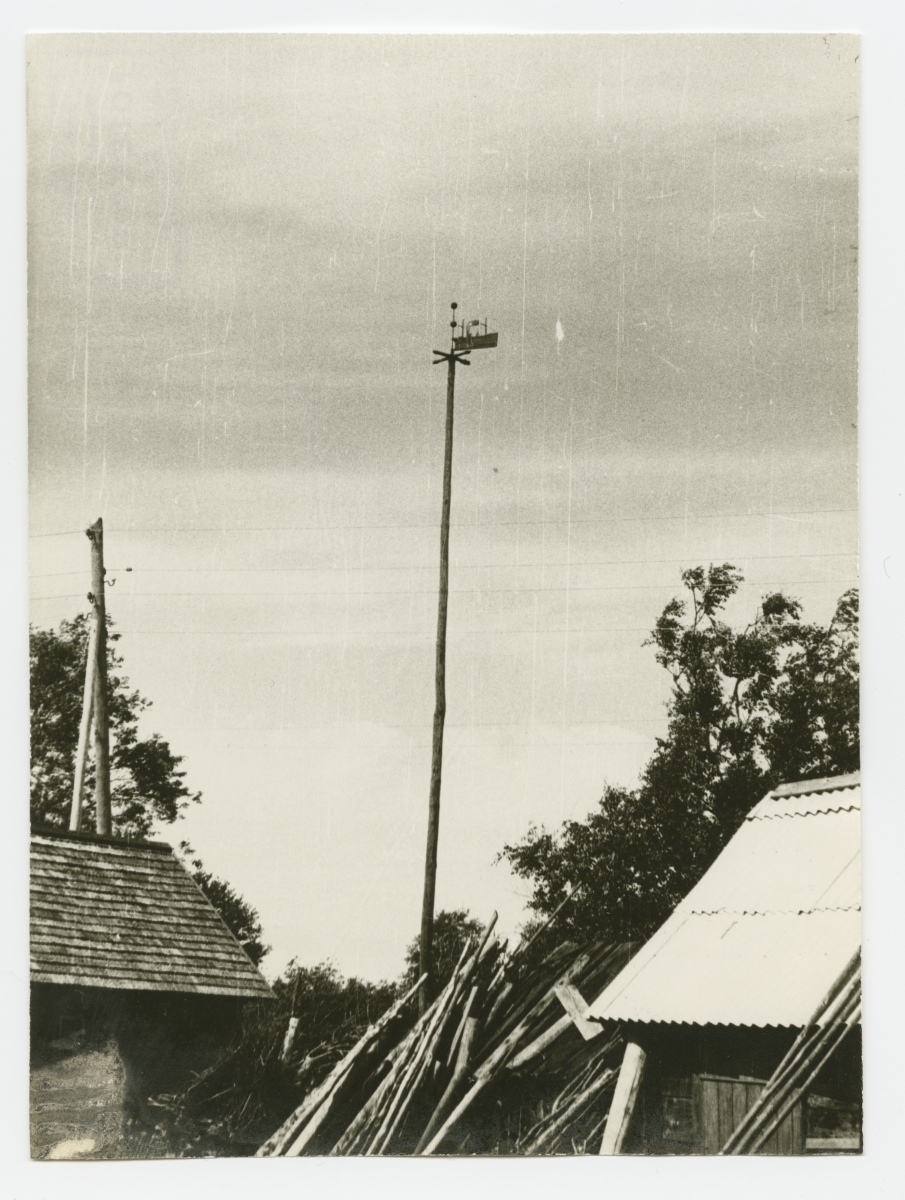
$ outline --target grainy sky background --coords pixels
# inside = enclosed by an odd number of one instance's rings
[[[89,573],[84,525],[103,515],[113,614],[132,683],[155,702],[145,726],[168,737],[204,798],[179,831],[260,910],[276,971],[292,956],[372,977],[396,975],[419,922],[429,766],[445,376],[429,355],[448,338],[449,300],[500,331],[500,346],[458,374],[445,762],[437,904],[465,907],[515,933],[525,889],[492,860],[505,842],[592,808],[605,781],[632,783],[664,726],[665,679],[641,641],[689,565],[731,560],[747,575],[732,616],[750,620],[762,593],[783,586],[821,621],[856,575],[857,38],[826,36],[343,37],[43,35],[29,41],[30,451],[33,621],[47,627],[83,608]]]

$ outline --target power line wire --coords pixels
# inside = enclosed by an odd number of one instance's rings
[[[384,566],[376,567],[353,565],[349,566],[297,567],[197,567],[173,568],[143,567],[132,571],[137,574],[168,573],[226,574],[230,573],[277,574],[349,572],[436,571],[436,564],[408,564],[399,566]],[[590,560],[569,563],[554,561],[543,562],[455,564],[455,570],[525,570],[535,568],[569,567],[574,570],[592,567],[683,563],[702,556],[691,554],[678,558],[619,560]],[[858,557],[859,551],[825,552],[737,556],[740,562]],[[83,574],[82,568],[74,570],[30,575],[30,579],[55,578]],[[484,589],[489,590],[510,590],[506,589]]]
[[[322,630],[186,629],[139,629],[116,626],[115,631],[119,634],[166,636],[241,636],[298,638],[305,637],[327,639],[398,637],[429,638],[435,636],[435,630],[431,628],[421,629]],[[568,630],[564,627],[551,629],[503,629],[499,628],[467,629],[456,629],[450,626],[449,637],[471,637],[488,636],[496,638],[505,636],[542,637],[563,635],[578,636],[601,633],[627,632],[650,634],[650,627],[578,627],[570,626]]]
[[[186,592],[120,593],[122,599],[143,598],[192,598],[197,599],[269,597],[275,599],[290,600],[297,597],[316,596],[348,598],[375,595],[397,595],[403,597],[414,595],[429,595],[437,593],[420,589],[412,591],[384,592],[357,591],[343,592]],[[836,579],[764,581],[746,580],[747,587],[770,588],[785,588],[823,586],[858,586],[858,577]],[[568,591],[608,592],[673,591],[677,588],[674,582],[654,585],[627,585],[571,586]],[[526,587],[519,589],[479,589],[485,593],[528,597],[541,592],[564,593],[566,588],[536,588]],[[34,603],[38,603],[61,599],[80,598],[84,596],[83,592],[30,597]],[[473,596],[475,589],[451,589],[451,594]]]
[[[283,592],[271,591],[171,592],[167,591],[151,592],[120,592],[121,599],[150,598],[185,598],[211,600],[221,598],[250,598],[269,597],[275,600],[286,600],[313,597],[357,599],[362,597],[385,596],[409,597],[419,595],[436,596],[436,589],[387,590],[355,590],[347,591],[301,591]],[[471,588],[449,589],[449,594],[473,597],[477,591],[482,595],[511,595],[527,597],[538,594],[556,594],[582,592],[603,592],[627,590],[645,590],[672,589],[676,585],[670,584],[659,585],[573,585],[569,587],[507,588]],[[33,597],[37,602],[79,596],[83,593],[70,593],[53,596]],[[832,584],[844,583],[845,580],[830,579],[819,581],[799,581],[800,585],[810,585],[817,582]],[[754,586],[772,586],[768,584],[759,584],[752,580]],[[795,586],[799,585],[782,584],[781,586]]]
[[[750,519],[857,513],[857,508],[786,510],[755,513],[715,513],[672,516],[657,515],[653,516],[580,518],[552,518],[508,521],[456,522],[449,527],[460,529],[539,525],[572,524],[606,524],[665,521],[680,522],[717,519]],[[250,527],[246,526],[232,527],[223,526],[188,529],[162,527],[108,528],[105,534],[167,533],[172,534],[265,532],[286,532],[371,529],[436,529],[436,522],[412,523],[366,523],[353,522],[338,524]],[[84,529],[31,533],[32,538],[58,537],[84,533]]]

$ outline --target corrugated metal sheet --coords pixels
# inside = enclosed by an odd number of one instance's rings
[[[99,839],[36,834],[31,838],[31,977],[33,981],[88,986],[253,997],[271,996],[267,983],[168,846],[120,843]]]
[[[860,812],[856,809],[829,813],[824,812],[793,820],[761,819],[746,823],[679,907],[682,912],[788,913],[805,912],[827,907],[825,898],[827,889],[845,874],[851,885],[847,895],[837,895],[836,906],[850,908],[860,906],[860,872],[847,870],[859,860]]]
[[[590,1016],[607,1020],[794,1027],[807,1021],[823,996],[860,944],[860,792],[857,775],[839,779],[817,781],[814,792],[803,791],[803,784],[778,790],[761,801],[703,878],[660,929],[590,1008]]]

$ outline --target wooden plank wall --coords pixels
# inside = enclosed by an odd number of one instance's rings
[[[718,1154],[736,1127],[761,1093],[764,1085],[762,1081],[698,1074],[694,1079],[694,1104],[701,1141],[698,1153]],[[799,1155],[805,1152],[801,1106],[797,1104],[758,1153],[765,1155]]]

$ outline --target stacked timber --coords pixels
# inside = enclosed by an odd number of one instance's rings
[[[533,964],[517,951],[507,957],[504,944],[492,935],[495,915],[480,943],[467,943],[448,983],[414,1025],[404,1011],[413,1000],[418,984],[377,1022],[257,1152],[259,1156],[334,1155],[535,1154],[597,1152],[599,1141],[621,1055],[621,1042],[584,1017],[585,999],[594,999],[631,956],[632,947],[599,945],[583,949],[564,943]]]

